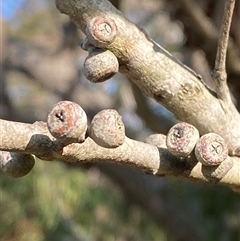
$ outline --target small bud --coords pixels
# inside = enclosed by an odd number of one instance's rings
[[[117,111],[112,109],[107,109],[109,110],[104,110],[95,115],[89,127],[89,136],[99,145],[103,147],[110,148],[114,148],[119,146],[122,145],[125,139],[125,129],[124,125],[122,121],[122,117],[119,115]]]
[[[115,23],[112,19],[106,18],[107,17],[98,16],[88,23],[86,30],[86,34],[88,38],[90,43],[95,46],[99,48],[105,48],[114,41],[115,38],[117,33],[117,27]]]
[[[118,60],[114,54],[111,51],[107,50],[97,49],[95,48],[89,55],[86,59],[84,63],[84,68],[83,72],[87,79],[94,83],[101,82],[105,81],[113,76],[117,73],[119,69],[119,65]]]
[[[186,157],[190,155],[190,154],[193,150],[199,138],[199,133],[197,129],[193,126],[187,123],[182,122],[175,125],[170,129],[167,135],[166,144],[169,151],[170,152],[174,155],[178,157]]]
[[[213,166],[218,165],[224,161],[228,156],[228,149],[227,145],[225,141],[222,137],[217,134],[213,133],[210,133],[206,134],[201,137],[196,145],[195,150],[195,155],[198,161],[207,166]]]
[[[17,178],[18,177],[22,177],[28,174],[32,169],[35,163],[35,159],[33,155],[29,154],[18,153],[10,152],[0,151],[0,160],[1,168],[3,171],[4,172],[10,176],[13,177]]]
[[[48,116],[47,121],[48,128],[51,134],[57,139],[63,143],[67,144],[75,142],[82,142],[86,139],[85,138],[87,127],[87,117],[85,111],[77,104],[73,102],[67,101],[62,101],[58,103],[57,103],[50,112]]]

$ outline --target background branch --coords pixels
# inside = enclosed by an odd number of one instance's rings
[[[227,84],[226,63],[226,59],[228,42],[230,29],[233,13],[235,2],[235,0],[227,0],[225,4],[222,22],[219,38],[217,52],[214,70],[213,77],[216,87],[216,91],[219,98],[226,102],[229,106],[233,105],[231,100],[231,96]]]
[[[221,18],[223,14],[224,5],[225,1],[218,2],[208,1],[201,2],[197,1],[181,0],[171,0],[166,2],[169,11],[173,19],[177,18],[184,26],[184,33],[186,37],[186,42],[184,45],[184,55],[187,48],[189,52],[193,53],[200,50],[204,52],[204,57],[207,60],[211,70],[213,70],[216,56],[218,41],[218,31],[221,27]],[[239,30],[237,22],[239,17],[240,4],[237,0],[235,10],[233,14],[233,20],[227,50],[227,65],[226,65],[228,76],[228,84],[235,99],[238,110],[239,110],[240,102],[238,94],[239,92],[240,63],[239,52]],[[189,66],[194,67],[192,63],[186,58],[184,58],[188,65]],[[207,71],[206,69],[202,74]]]

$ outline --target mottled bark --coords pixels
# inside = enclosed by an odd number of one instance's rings
[[[116,148],[105,148],[98,145],[89,137],[82,143],[74,143],[67,145],[62,144],[61,142],[52,137],[47,128],[46,123],[42,122],[37,122],[33,124],[27,124],[2,120],[0,120],[0,125],[2,129],[1,133],[3,140],[0,144],[0,150],[6,151],[26,153],[35,155],[42,159],[50,161],[56,159],[67,162],[75,163],[96,162],[107,162],[130,166],[141,170],[147,173],[160,176],[165,175],[179,176],[196,179],[201,181],[226,184],[233,187],[238,187],[240,184],[239,172],[240,164],[238,157],[229,157],[232,163],[232,167],[223,178],[219,180],[213,177],[211,179],[210,174],[215,170],[203,166],[199,161],[198,163],[193,155],[185,159],[179,158],[173,155],[162,145],[164,147],[157,147],[149,144],[136,141],[125,137],[125,140],[123,144]]]

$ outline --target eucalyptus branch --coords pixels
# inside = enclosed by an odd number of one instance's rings
[[[55,160],[74,163],[95,162],[108,162],[133,167],[153,175],[163,176],[180,176],[207,182],[219,183],[226,184],[234,188],[238,188],[240,184],[239,172],[240,164],[238,157],[229,157],[226,143],[220,136],[213,133],[205,135],[199,139],[199,133],[194,127],[186,123],[181,123],[171,128],[167,136],[157,134],[149,137],[146,143],[133,140],[125,136],[125,130],[120,115],[114,110],[105,110],[100,112],[95,116],[90,124],[86,133],[87,124],[84,112],[77,104],[67,101],[63,101],[55,105],[48,115],[47,123],[43,122],[36,122],[32,124],[27,124],[3,120],[0,120],[0,125],[2,129],[1,138],[3,140],[0,144],[0,157],[1,169],[13,177],[19,177],[27,174],[34,167],[34,159],[32,154],[41,159],[50,161]]]
[[[232,108],[227,112],[223,109],[222,104],[218,99],[210,93],[199,76],[191,70],[182,64],[152,40],[136,26],[132,23],[124,18],[120,12],[111,5],[109,1],[104,0],[100,2],[96,0],[78,0],[74,1],[70,0],[56,0],[56,7],[63,13],[67,14],[87,36],[82,47],[90,52],[86,64],[87,70],[84,70],[93,82],[98,82],[96,77],[100,76],[99,81],[105,80],[112,76],[116,71],[116,60],[112,61],[114,65],[106,61],[108,54],[110,59],[113,59],[112,54],[116,56],[119,66],[119,71],[123,73],[135,84],[139,87],[141,91],[161,103],[174,113],[179,120],[192,124],[198,129],[201,135],[211,132],[219,134],[226,140],[230,154],[238,154],[236,150],[240,145],[240,117],[237,113],[236,109]],[[100,58],[94,57],[92,46],[106,50],[104,54],[104,62]],[[96,66],[96,58],[98,63]]]
[[[178,117],[183,122],[172,127],[167,136],[161,135],[150,136],[145,143],[129,139],[125,134],[125,129],[120,115],[114,110],[103,110],[97,114],[88,126],[87,117],[83,109],[75,103],[67,101],[61,102],[55,105],[48,115],[47,122],[37,122],[33,124],[29,124],[0,120],[1,131],[0,156],[1,169],[10,175],[15,176],[25,175],[33,166],[35,161],[33,155],[41,159],[50,161],[55,160],[78,163],[89,162],[109,162],[133,167],[153,175],[166,175],[179,176],[212,183],[222,183],[234,188],[239,188],[240,184],[239,170],[240,166],[239,158],[229,156],[234,154],[239,155],[240,151],[240,117],[232,104],[228,110],[223,102],[214,96],[204,84],[200,76],[178,61],[133,24],[127,20],[107,0],[56,0],[57,7],[71,18],[85,33],[87,37],[82,42],[82,48],[88,51],[89,55],[84,64],[84,74],[94,83],[105,81],[119,71],[127,75],[131,81],[139,87],[141,91],[164,105]]]

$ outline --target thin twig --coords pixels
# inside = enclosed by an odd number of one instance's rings
[[[228,42],[230,29],[232,18],[235,2],[235,0],[226,0],[220,32],[216,57],[214,70],[213,75],[213,79],[215,83],[216,87],[216,90],[218,98],[229,104],[231,103],[231,97],[230,92],[227,85],[226,62],[226,58]]]

